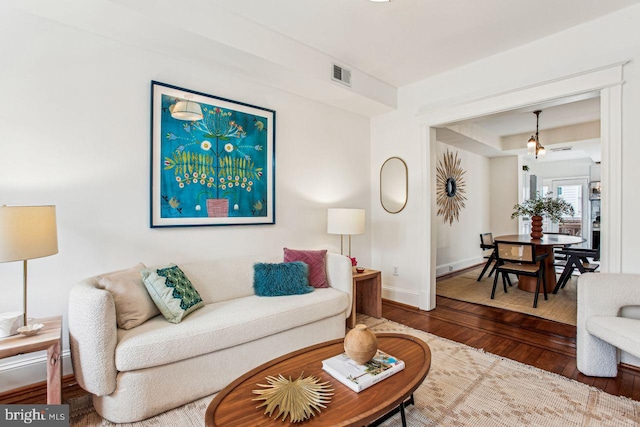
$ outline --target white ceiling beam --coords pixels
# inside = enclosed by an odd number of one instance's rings
[[[554,146],[569,146],[573,143],[580,141],[600,139],[600,120],[590,122],[539,131],[539,141],[547,150]],[[522,133],[518,134],[502,137],[502,146],[504,150],[516,150],[524,148],[526,151],[527,142],[533,133]]]
[[[465,122],[460,123],[447,126],[448,129],[487,146],[500,151],[502,150],[502,145],[501,138],[494,133],[473,123]]]

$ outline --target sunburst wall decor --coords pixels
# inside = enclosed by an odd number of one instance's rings
[[[436,172],[437,182],[437,203],[438,207],[437,216],[444,216],[444,223],[448,222],[451,226],[454,219],[459,222],[459,213],[461,209],[465,207],[464,200],[466,200],[465,194],[465,182],[463,176],[466,172],[460,167],[461,159],[458,158],[457,152],[454,154],[447,149],[442,158],[438,163]]]

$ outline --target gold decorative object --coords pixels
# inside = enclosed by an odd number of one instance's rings
[[[438,207],[437,216],[444,216],[444,223],[448,222],[451,226],[454,219],[459,221],[459,213],[461,209],[465,207],[464,201],[467,198],[463,195],[465,192],[465,182],[463,176],[465,172],[460,166],[461,161],[458,157],[457,152],[455,154],[447,150],[444,154],[443,159],[439,161],[436,172],[437,182],[437,203]]]
[[[333,395],[331,385],[329,382],[320,383],[318,378],[311,376],[303,378],[303,372],[298,378],[292,382],[291,378],[287,379],[280,375],[277,378],[272,376],[266,377],[268,384],[257,384],[267,389],[253,390],[253,393],[261,396],[252,400],[264,400],[265,402],[256,408],[266,406],[265,413],[271,417],[277,406],[278,412],[275,416],[276,419],[282,415],[282,422],[289,416],[291,422],[298,422],[303,421],[315,415],[331,401],[329,396]]]
[[[378,346],[376,335],[363,324],[358,324],[346,334],[344,341],[344,349],[348,357],[360,365],[362,365],[371,360],[376,354]]]

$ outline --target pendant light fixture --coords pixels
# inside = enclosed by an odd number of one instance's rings
[[[536,159],[544,157],[546,153],[544,146],[541,145],[539,141],[539,127],[538,129],[539,121],[539,116],[542,110],[533,111],[536,116],[536,131],[535,136],[532,135],[528,142],[527,147],[528,151],[528,155],[533,156],[535,155]]]

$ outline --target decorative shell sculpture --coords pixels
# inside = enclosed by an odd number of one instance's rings
[[[438,208],[437,215],[444,216],[444,222],[452,225],[454,219],[459,221],[459,213],[461,209],[465,207],[464,201],[467,198],[464,196],[466,183],[463,177],[465,171],[460,167],[461,162],[456,151],[455,155],[447,149],[443,156],[442,160],[438,163],[436,171],[437,185],[436,200]]]
[[[319,383],[319,379],[312,376],[303,378],[303,372],[298,378],[292,382],[291,378],[287,379],[280,375],[277,378],[272,376],[266,377],[268,384],[257,384],[261,387],[265,387],[265,389],[253,390],[253,393],[261,396],[252,400],[262,400],[266,401],[256,408],[266,406],[265,413],[271,417],[277,406],[279,411],[275,416],[276,419],[282,415],[282,422],[289,416],[292,423],[301,422],[315,415],[331,401],[329,396],[333,395],[330,382]]]

